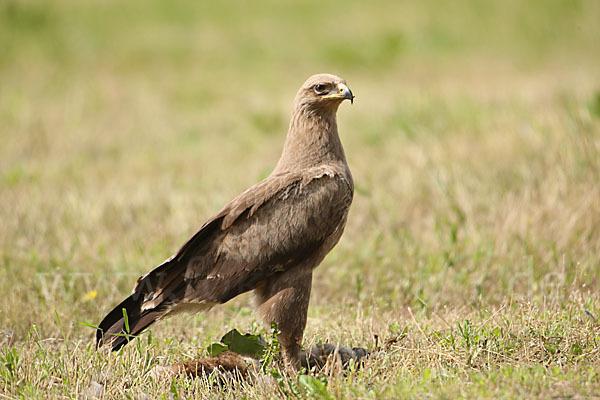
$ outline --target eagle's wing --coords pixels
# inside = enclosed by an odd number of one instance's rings
[[[103,341],[102,334],[124,332],[123,308],[127,311],[130,334],[135,335],[156,320],[170,313],[197,307],[208,307],[213,304],[225,302],[238,295],[254,288],[263,281],[300,263],[317,252],[323,251],[323,255],[334,245],[327,240],[334,236],[339,239],[352,198],[352,183],[345,180],[344,176],[328,169],[313,168],[299,173],[289,173],[271,176],[239,195],[210,220],[171,258],[149,273],[139,279],[133,294],[108,314],[99,326],[98,341]],[[118,336],[110,339],[113,349],[126,343],[125,338]]]

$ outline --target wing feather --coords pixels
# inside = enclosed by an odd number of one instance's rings
[[[141,278],[138,286],[154,287],[152,291],[145,293],[143,309],[147,309],[181,302],[206,303],[223,303],[243,292],[253,289],[262,281],[276,274],[291,268],[317,252],[326,253],[330,248],[322,249],[328,238],[344,223],[352,197],[352,185],[336,174],[312,174],[312,180],[297,174],[287,174],[260,182],[238,196],[209,221],[167,262],[170,266],[159,280],[154,271]],[[154,286],[144,281],[152,278]]]

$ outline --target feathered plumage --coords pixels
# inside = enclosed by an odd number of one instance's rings
[[[300,89],[294,101],[292,116],[282,156],[273,172],[264,180],[254,185],[236,197],[194,234],[175,255],[147,274],[139,278],[132,294],[108,314],[99,325],[97,344],[109,344],[113,350],[120,349],[129,339],[124,333],[135,336],[155,321],[178,312],[200,311],[225,302],[242,293],[253,290],[260,312],[267,323],[274,322],[278,325],[284,358],[289,362],[296,362],[305,325],[313,270],[338,241],[343,231],[353,195],[353,181],[337,131],[336,112],[341,101],[355,98],[342,79],[333,75],[321,74],[310,77]],[[123,309],[126,313],[129,329],[127,333]]]

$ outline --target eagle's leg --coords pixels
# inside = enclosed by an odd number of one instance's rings
[[[297,267],[268,280],[254,291],[259,313],[267,325],[274,322],[280,332],[278,338],[281,348],[283,359],[286,367],[296,369],[300,367],[300,355],[303,333],[306,325],[312,278],[312,270],[308,268]]]

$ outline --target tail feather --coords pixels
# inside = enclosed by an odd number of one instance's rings
[[[141,311],[141,300],[135,294],[130,296],[113,309],[102,321],[99,325],[96,334],[96,342],[98,347],[110,344],[112,351],[116,351],[128,343],[131,338],[136,336],[158,319],[164,314],[164,310],[156,309]],[[124,315],[125,312],[127,316],[127,325]]]
[[[96,333],[96,340],[97,348],[108,344],[114,352],[128,343],[131,338],[136,336],[153,323],[171,311],[185,296],[185,276],[190,258],[201,253],[205,254],[208,259],[214,259],[214,254],[209,252],[208,246],[214,232],[219,230],[220,224],[223,217],[220,216],[211,220],[207,223],[185,243],[175,256],[167,260],[153,270],[138,279],[133,294],[124,300],[104,317]],[[124,316],[124,311],[127,316],[127,325]]]

